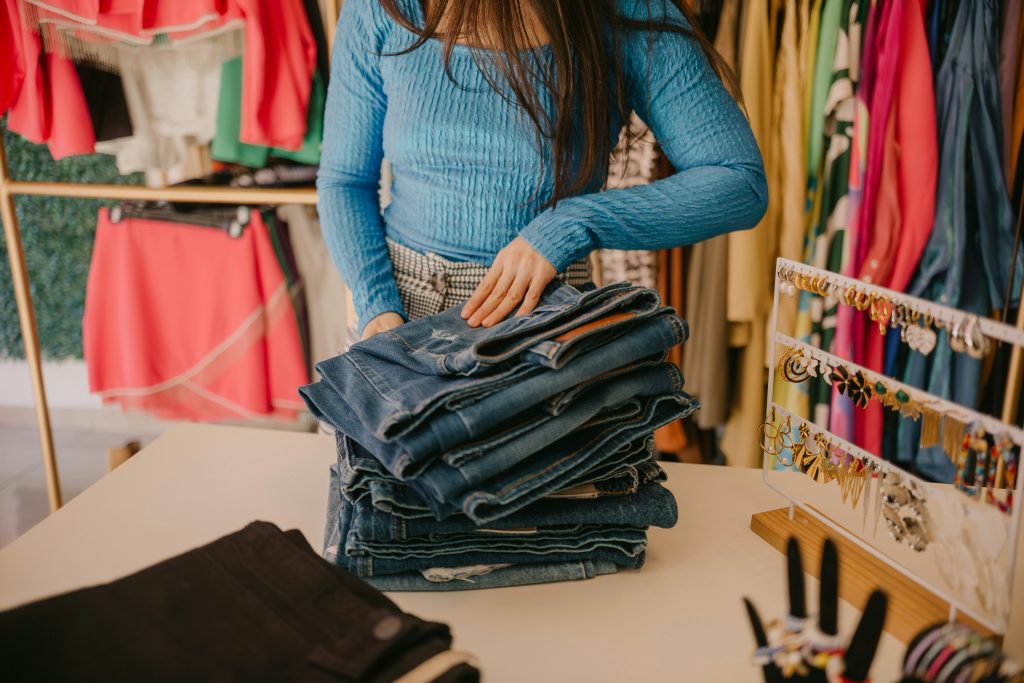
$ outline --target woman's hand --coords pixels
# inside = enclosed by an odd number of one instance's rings
[[[531,313],[537,305],[544,289],[557,273],[553,265],[542,256],[523,237],[516,237],[510,244],[498,253],[485,277],[463,308],[461,315],[471,327],[483,326],[490,327],[501,321],[518,305],[517,316]]]
[[[405,323],[404,319],[398,314],[394,312],[387,312],[379,315],[374,318],[364,327],[361,337],[364,340],[377,334],[395,328]]]

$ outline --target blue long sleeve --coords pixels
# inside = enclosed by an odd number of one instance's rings
[[[624,67],[630,106],[649,127],[676,173],[667,178],[643,185],[568,198],[540,214],[520,234],[559,270],[597,248],[624,249],[658,249],[689,245],[726,232],[754,227],[766,211],[768,190],[758,145],[743,114],[715,73],[696,42],[681,34],[661,32],[652,37],[635,33],[625,40]],[[685,27],[685,19],[674,6],[665,2],[666,19]],[[633,3],[632,14],[637,17],[639,3]]]
[[[383,157],[382,127],[387,105],[379,65],[384,30],[383,12],[376,0],[351,0],[343,5],[332,53],[331,76],[326,105],[322,157],[317,180],[319,213],[326,245],[352,296],[360,326],[383,312],[404,313],[392,272],[379,205],[380,168]]]
[[[648,123],[677,174],[649,185],[576,196],[544,209],[553,187],[549,150],[538,153],[532,129],[515,105],[487,85],[469,47],[456,46],[450,68],[455,83],[445,74],[440,45],[434,40],[407,54],[395,54],[413,43],[414,37],[385,14],[377,0],[345,0],[333,54],[321,169],[319,179],[321,221],[327,245],[351,291],[361,325],[384,311],[402,312],[384,238],[450,259],[490,263],[496,253],[520,234],[560,271],[595,248],[651,249],[679,246],[755,225],[766,209],[767,193],[763,167],[756,143],[743,114],[712,71],[696,42],[679,34],[631,32],[624,37],[623,58],[630,106]],[[392,203],[381,216],[377,203],[381,156],[389,158],[393,168]],[[401,0],[408,16],[423,23],[418,0]],[[647,4],[640,0],[621,0],[623,11],[634,14]],[[685,20],[671,3],[663,2],[668,19],[681,23]],[[535,58],[547,60],[551,56],[541,48]]]

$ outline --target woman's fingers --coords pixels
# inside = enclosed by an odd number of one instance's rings
[[[473,294],[467,301],[463,308],[460,316],[464,319],[468,319],[477,311],[482,303],[487,299],[497,282],[502,271],[502,260],[500,252],[486,274],[484,278],[477,287]]]
[[[490,327],[501,321],[519,305],[530,285],[531,279],[530,273],[524,270],[520,270],[517,274],[512,284],[499,304],[482,322],[483,327]]]
[[[535,274],[523,299],[522,304],[516,314],[516,316],[531,314],[538,304],[545,288],[550,280],[543,274]]]
[[[510,267],[505,267],[501,272],[496,285],[491,290],[483,302],[468,320],[468,324],[472,327],[476,327],[501,304],[513,283],[516,275],[515,269]]]

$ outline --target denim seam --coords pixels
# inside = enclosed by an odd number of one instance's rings
[[[400,408],[401,406],[382,392],[373,379],[378,376],[370,368],[365,370],[354,360],[354,356],[350,357],[347,353],[346,357],[351,366],[361,375],[369,386],[373,388],[374,392],[389,404]]]
[[[550,464],[542,470],[537,471],[505,486],[494,494],[499,499],[510,491],[525,483],[527,483],[545,474],[552,469],[575,457],[578,457],[579,451],[573,451],[556,462]],[[635,420],[631,415],[631,422],[621,424],[618,433],[620,433],[631,427],[635,426],[641,421]],[[472,494],[471,498],[479,495],[481,494]],[[486,495],[480,497],[486,500]]]
[[[563,322],[558,323],[557,318],[564,315],[568,309],[561,310],[553,316],[556,320],[553,329],[545,330],[542,334],[548,337],[554,336],[597,318],[618,306],[639,298],[643,290],[628,290],[609,297],[610,301],[600,301],[594,309],[585,312],[578,317],[571,317]],[[511,358],[531,348],[539,342],[521,341],[513,344],[510,349],[502,353],[485,356],[477,350],[479,344],[475,344],[471,349],[477,356],[488,359],[487,363],[498,362]],[[503,341],[515,335],[506,334],[493,339],[485,340],[480,343],[491,343],[499,341]]]
[[[681,391],[683,384],[683,380],[681,370],[674,364],[668,364],[672,385],[672,389],[673,393]]]
[[[543,470],[538,471],[506,486],[495,493],[494,496],[500,500],[504,496],[508,494],[510,490],[530,481],[544,474],[568,460],[578,456],[578,450],[567,455],[558,461],[551,464]],[[630,422],[621,424],[615,433],[607,435],[603,440],[608,440],[616,438],[622,435],[626,431],[639,425],[644,421],[647,411],[640,412],[640,419],[631,418]],[[474,497],[486,501],[488,494],[483,494],[475,493],[470,495],[463,507],[468,510],[470,501],[475,502]],[[652,417],[654,411],[652,408]]]

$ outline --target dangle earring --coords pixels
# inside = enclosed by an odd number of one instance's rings
[[[942,425],[942,414],[923,405],[923,412],[922,425],[919,444],[921,448],[927,448],[939,444]]]
[[[987,476],[989,448],[984,428],[980,423],[975,421],[970,424],[963,437],[959,459],[956,463],[957,468],[953,483],[956,489],[972,497],[980,495],[982,478]],[[970,490],[973,483],[977,487],[975,491]],[[968,483],[968,477],[973,480]]]
[[[942,446],[944,451],[951,462],[955,465],[959,465],[961,460],[963,443],[966,427],[965,423],[947,414],[942,417]]]

